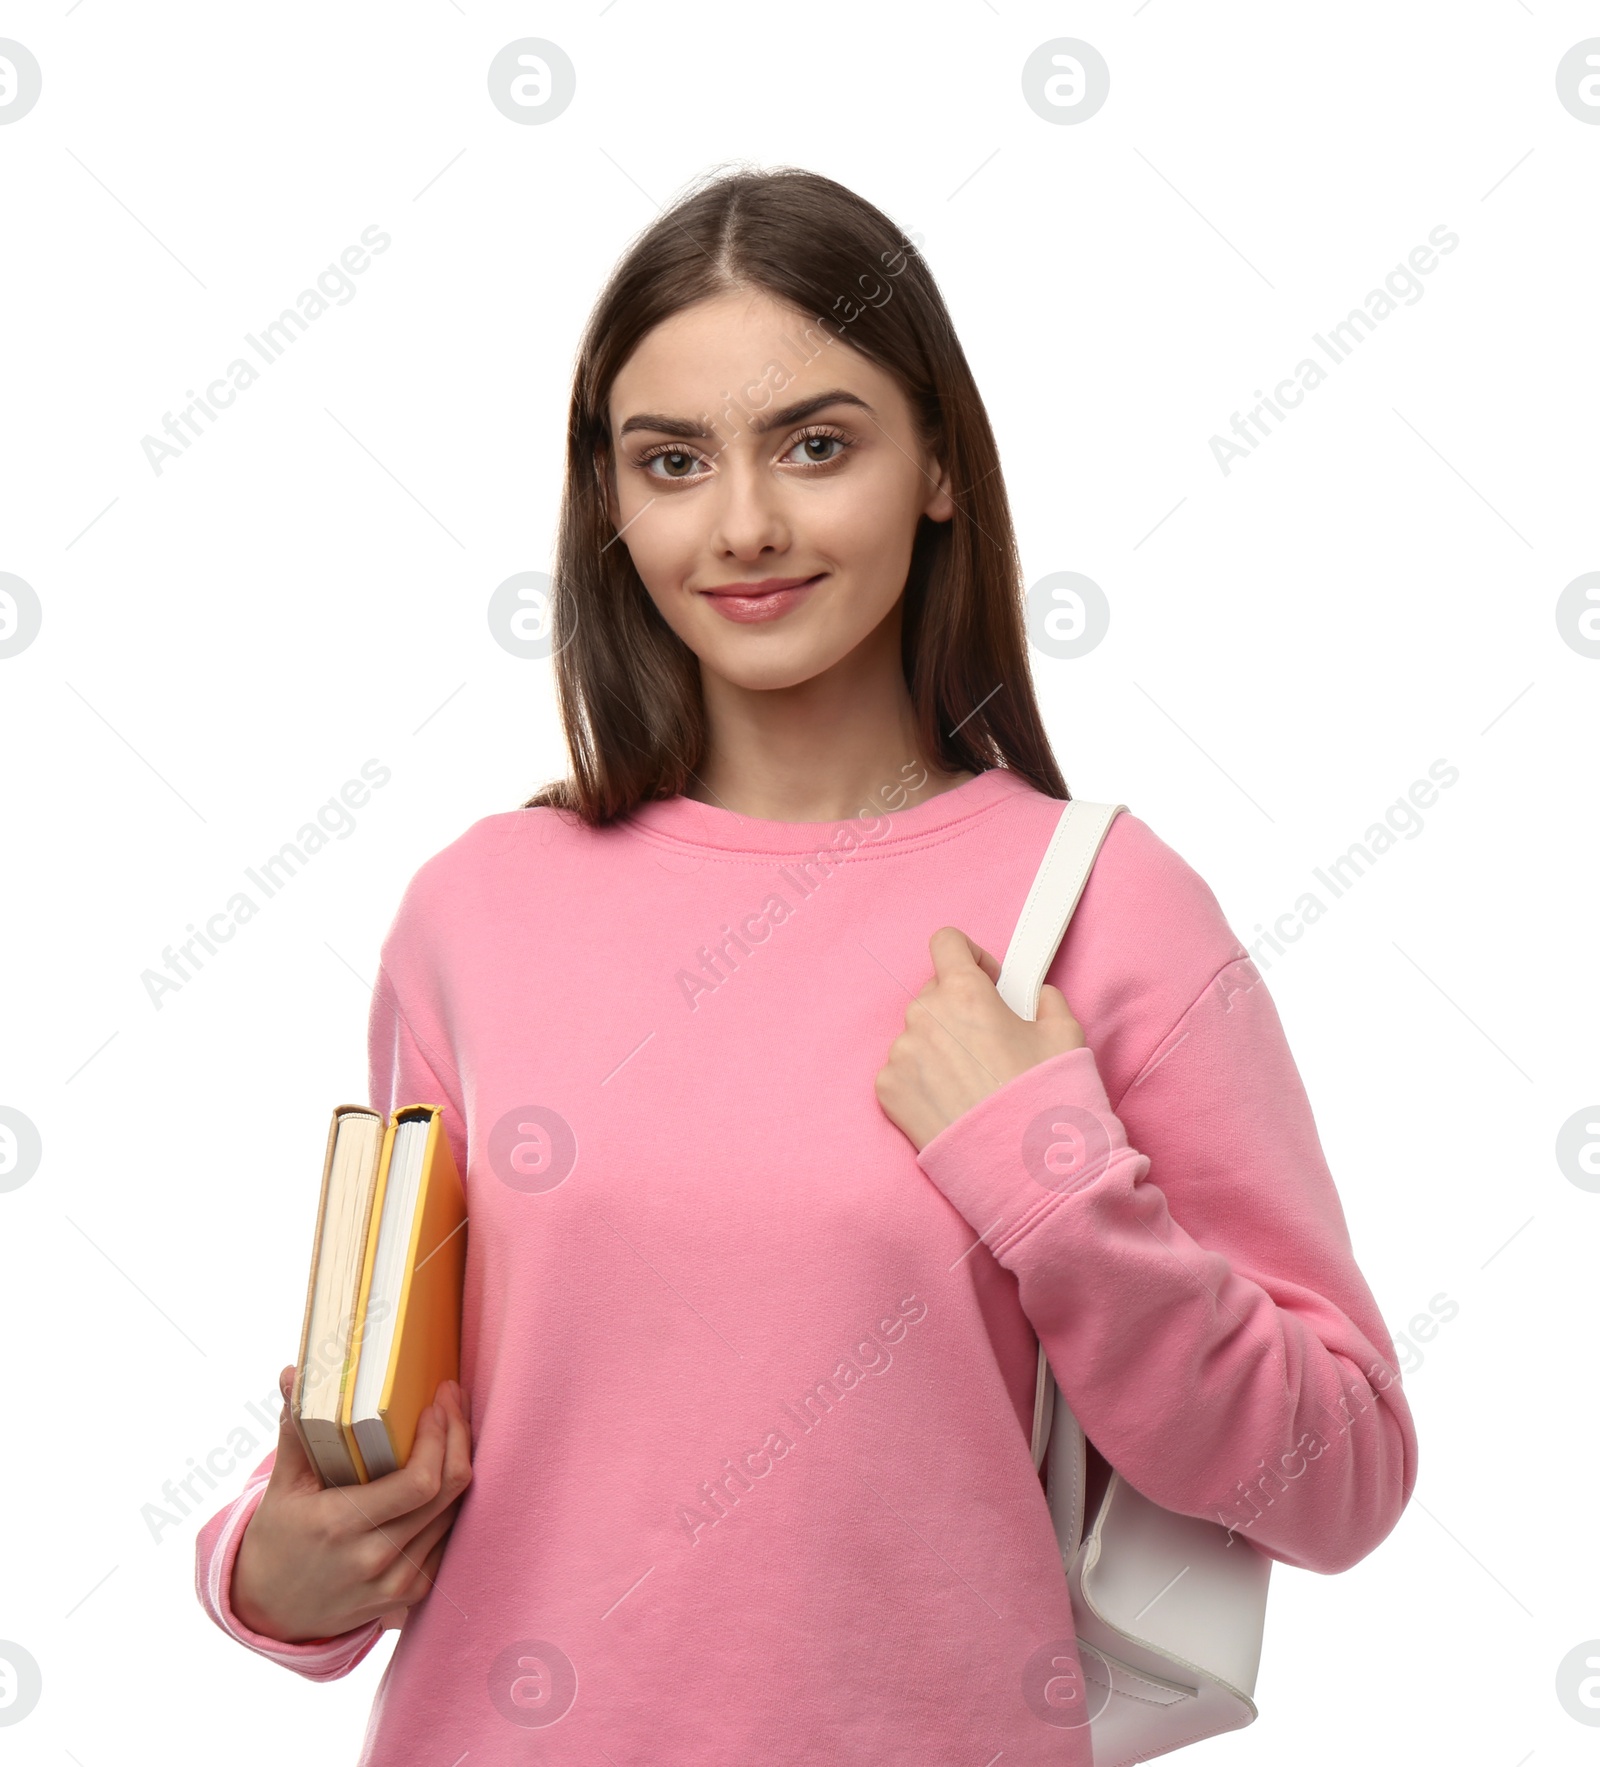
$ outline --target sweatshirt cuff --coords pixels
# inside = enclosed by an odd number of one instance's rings
[[[248,1489],[236,1503],[218,1539],[207,1572],[211,1605],[225,1630],[248,1648],[317,1681],[337,1678],[357,1666],[384,1632],[381,1617],[326,1639],[287,1642],[258,1633],[246,1625],[234,1611],[231,1599],[231,1579],[243,1535],[266,1490],[265,1477],[256,1489]]]
[[[1084,1045],[1049,1058],[1006,1081],[941,1130],[917,1155],[918,1164],[997,1257],[1062,1202],[1132,1155],[1124,1127],[1111,1108],[1092,1049]]]

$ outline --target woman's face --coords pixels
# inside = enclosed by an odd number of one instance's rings
[[[861,355],[763,292],[745,291],[708,299],[665,320],[644,338],[615,379],[609,405],[615,477],[610,515],[651,598],[668,624],[711,671],[744,688],[772,690],[809,680],[849,655],[895,609],[905,585],[918,518],[950,519],[948,481],[918,443],[909,405],[891,377]],[[728,598],[714,591],[797,581],[810,586],[774,597]]]

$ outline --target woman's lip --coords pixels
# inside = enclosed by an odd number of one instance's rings
[[[731,585],[721,588],[706,589],[701,592],[709,596],[734,595],[746,600],[769,594],[781,592],[786,589],[804,586],[815,581],[815,577],[802,579],[777,579],[757,585]]]
[[[707,590],[702,592],[721,615],[740,623],[758,623],[779,619],[802,600],[825,573],[820,574],[783,588],[740,593]]]

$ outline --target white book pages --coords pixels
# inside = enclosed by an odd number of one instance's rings
[[[367,1304],[369,1327],[362,1337],[352,1408],[352,1424],[370,1478],[397,1469],[378,1410],[393,1345],[400,1291],[418,1198],[430,1121],[421,1119],[401,1122],[396,1128]]]

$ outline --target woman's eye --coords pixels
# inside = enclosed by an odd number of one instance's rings
[[[653,456],[645,463],[648,472],[658,460],[667,463],[671,469],[665,473],[654,475],[669,478],[689,476],[687,469],[694,465],[696,457],[681,451],[669,450]]]
[[[808,451],[814,448],[838,447],[841,451],[846,445],[840,437],[828,434],[816,434],[802,438],[795,447]],[[806,463],[816,465],[827,464],[838,457],[837,454],[820,454],[807,452],[805,457]]]

